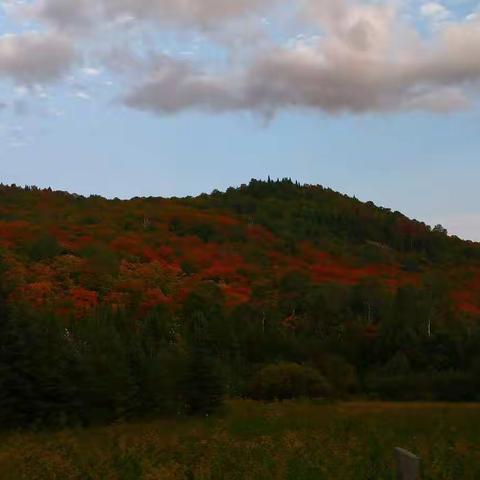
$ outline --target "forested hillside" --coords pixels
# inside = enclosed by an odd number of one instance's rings
[[[0,414],[5,424],[68,421],[94,422],[134,416],[210,411],[227,395],[270,399],[304,395],[321,396],[372,395],[390,398],[476,399],[480,393],[480,246],[449,236],[440,226],[433,228],[392,211],[353,199],[319,186],[301,186],[290,181],[253,181],[239,188],[186,199],[137,198],[123,201],[11,186],[0,186],[0,271],[1,287]]]

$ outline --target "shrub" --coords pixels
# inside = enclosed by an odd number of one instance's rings
[[[455,371],[444,371],[440,372],[435,372],[407,375],[385,376],[371,376],[367,381],[367,390],[385,400],[426,400],[449,401],[473,401],[479,398],[478,380],[472,375],[468,373]]]
[[[407,401],[432,399],[432,392],[431,379],[426,375],[415,375],[394,375],[390,376],[382,375],[372,375],[367,379],[366,384],[367,391],[384,400],[392,400]]]
[[[313,368],[293,363],[287,363],[283,363],[268,365],[263,368],[254,376],[251,387],[251,396],[256,399],[269,401],[290,399],[297,398],[304,396],[309,397],[323,397],[328,395],[331,389],[328,383],[321,373]]]
[[[335,393],[342,396],[354,393],[358,391],[358,381],[357,372],[354,366],[347,362],[342,356],[333,354],[326,354],[321,357],[317,365],[335,391]]]
[[[479,383],[477,379],[472,375],[466,372],[455,371],[439,372],[433,378],[433,386],[435,398],[438,400],[447,401],[473,401],[478,400],[480,396]]]

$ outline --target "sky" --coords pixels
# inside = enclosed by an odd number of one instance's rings
[[[79,193],[124,198],[136,196],[187,196],[247,183],[251,178],[288,177],[304,183],[319,184],[401,212],[433,226],[441,222],[453,235],[480,241],[480,206],[477,183],[480,178],[480,0],[376,0],[0,0],[0,183],[34,185]]]

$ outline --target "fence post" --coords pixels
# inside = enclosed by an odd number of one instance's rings
[[[397,480],[419,480],[419,474],[420,458],[416,456],[410,452],[401,448],[396,448],[395,453],[397,464]]]

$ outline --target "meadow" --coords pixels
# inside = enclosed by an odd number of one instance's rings
[[[53,432],[21,433],[5,433],[0,438],[0,478],[7,480],[77,479],[82,480],[217,480],[225,479],[274,480],[378,480],[395,478],[393,447],[402,446],[422,457],[422,480],[480,479],[480,404],[398,403],[357,402],[329,404],[301,401],[266,404],[250,401],[231,401],[221,413],[207,418],[164,420]]]

